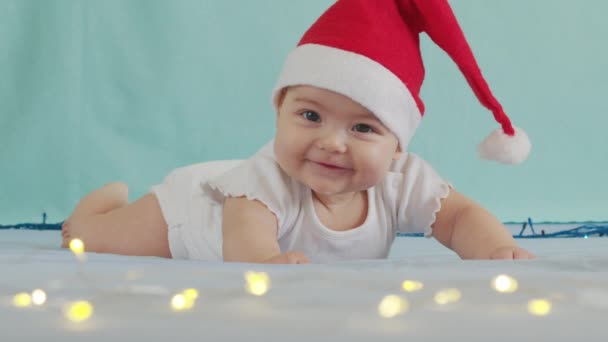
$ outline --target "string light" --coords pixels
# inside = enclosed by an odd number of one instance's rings
[[[405,298],[395,295],[386,295],[380,302],[378,306],[378,311],[380,315],[385,318],[392,318],[396,316],[404,313],[409,310],[409,302]]]
[[[501,293],[511,293],[515,292],[518,288],[518,284],[517,280],[505,274],[501,274],[493,279],[492,284],[493,288],[497,291]]]
[[[193,288],[190,288],[186,289],[182,292],[187,299],[191,300],[195,301],[194,300],[198,299],[199,295],[198,290],[197,290]]]
[[[193,288],[189,288],[184,290],[180,293],[174,295],[171,300],[171,306],[174,311],[182,311],[191,309],[194,305],[196,301],[199,296],[199,294],[197,290]]]
[[[94,310],[92,304],[85,300],[77,301],[69,304],[64,308],[64,313],[67,319],[73,322],[78,323],[88,320],[92,315]]]
[[[564,238],[580,238],[587,239],[593,237],[604,237],[608,236],[608,222],[587,222],[555,223],[558,224],[582,224],[574,228],[559,230],[552,233],[547,233],[542,229],[540,234],[534,230],[534,226],[531,219],[528,217],[528,221],[523,223],[523,225],[519,233],[511,236],[516,239],[533,239]],[[423,237],[424,233],[398,233],[397,236],[402,237]],[[532,233],[524,236],[524,231],[529,227]],[[516,224],[515,222],[505,222],[506,225],[511,225]],[[553,224],[549,222],[540,223],[543,224]]]
[[[458,289],[452,288],[448,288],[450,289],[445,289],[437,292],[434,297],[435,302],[440,305],[444,305],[456,302],[460,300],[461,298],[461,293]]]
[[[77,255],[80,254],[84,253],[84,244],[82,240],[75,238],[77,239],[72,239],[69,244],[69,247],[72,252]]]
[[[598,237],[608,236],[608,222],[567,222],[570,224],[582,224],[575,228],[562,230],[552,233],[547,233],[537,234],[534,229],[534,225],[531,218],[528,218],[523,224],[521,231],[517,234],[513,235],[514,238],[582,238],[586,239],[592,236],[600,236]],[[63,222],[53,223],[46,223],[47,214],[43,213],[43,223],[23,223],[8,225],[0,225],[0,230],[16,229],[33,230],[61,230]],[[398,233],[398,236],[411,236],[422,237],[423,233]],[[528,226],[533,233],[529,235],[523,235],[523,233]],[[517,222],[505,222],[505,224],[520,224]],[[541,224],[550,224],[551,222],[538,223]]]
[[[174,311],[181,311],[186,309],[187,303],[186,305],[187,300],[185,296],[184,295],[180,293],[173,296],[171,300],[171,306]]]
[[[23,292],[21,292],[16,294],[13,298],[13,304],[14,306],[19,308],[23,308],[31,306],[32,302],[32,299],[29,293]]]
[[[402,289],[407,292],[415,292],[420,290],[423,289],[424,285],[423,283],[415,280],[404,280],[402,284]]]
[[[77,239],[72,239],[69,244],[70,249],[80,262],[82,262],[86,261],[85,248],[84,242],[82,240],[75,238]]]
[[[406,298],[396,295],[387,295],[380,302],[377,309],[380,316],[387,318],[393,318],[408,311],[411,305]],[[262,296],[270,290],[270,279],[267,273],[261,272],[245,272],[246,291],[255,296]],[[84,300],[67,304],[63,308],[65,317],[73,322],[82,322],[87,320],[93,315],[94,309],[92,304]],[[47,295],[43,289],[36,289],[30,293],[20,292],[13,296],[12,304],[19,308],[26,308],[35,305],[44,305],[47,301]],[[198,289],[189,288],[171,297],[171,307],[176,311],[187,310],[193,308],[199,296]],[[547,299],[538,298],[527,301],[527,309],[529,314],[537,316],[547,316],[553,311],[551,300],[558,300],[554,297],[548,295]],[[581,237],[587,239],[604,232],[599,229],[608,228],[588,225],[567,231],[554,234],[546,234],[542,237],[560,236],[565,237]],[[492,287],[497,291],[503,293],[512,293],[518,290],[518,280],[505,274],[500,274],[492,279]],[[438,291],[433,298],[437,304],[442,305],[457,302],[463,297],[459,289],[451,288]],[[132,288],[132,293],[139,294],[153,294],[161,297],[164,302],[170,294],[169,289],[158,289],[140,286]],[[73,239],[69,244],[70,251],[81,261],[85,260],[85,245],[81,239]],[[425,285],[420,281],[408,279],[401,283],[402,290],[406,292],[413,292],[422,290]],[[126,276],[126,280],[133,281],[142,278],[141,272],[129,271]]]
[[[545,316],[549,314],[552,308],[552,306],[551,302],[545,299],[533,299],[528,302],[528,312],[533,315],[540,316]]]
[[[246,284],[246,288],[247,292],[253,295],[257,296],[261,296],[265,294],[269,290],[270,286],[270,279],[268,275],[264,272],[255,272],[249,271],[245,273]]]
[[[32,292],[31,296],[33,304],[36,305],[40,306],[44,304],[46,301],[47,297],[46,293],[42,290],[41,289],[37,289]]]

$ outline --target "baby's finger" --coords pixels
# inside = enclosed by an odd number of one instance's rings
[[[506,248],[502,248],[494,252],[490,257],[490,259],[495,260],[509,260],[514,259],[514,251],[511,249]]]
[[[520,248],[519,248],[515,250],[513,254],[514,259],[535,259],[536,257],[534,254],[524,249]]]
[[[283,253],[276,256],[267,260],[265,263],[272,264],[305,264],[310,263],[309,259],[302,253],[298,252],[286,252],[288,253]]]
[[[310,263],[310,261],[307,256],[300,252],[289,252],[285,254],[287,257],[289,262],[287,263],[292,264],[306,264]]]

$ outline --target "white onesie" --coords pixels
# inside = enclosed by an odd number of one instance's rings
[[[166,178],[163,183],[152,187],[151,191],[157,196],[164,217],[168,224],[170,249],[173,257],[203,260],[222,260],[222,207],[224,199],[229,196],[242,196],[262,202],[276,215],[278,222],[277,239],[282,252],[297,251],[304,253],[314,262],[325,262],[341,260],[386,258],[397,232],[432,234],[431,226],[440,207],[440,200],[449,194],[449,183],[442,179],[429,164],[416,155],[409,153],[401,159],[378,185],[368,189],[368,216],[361,226],[345,231],[335,231],[323,226],[314,210],[311,189],[292,179],[284,173],[275,160],[272,140],[248,160],[242,161],[217,161],[197,164],[174,170]]]

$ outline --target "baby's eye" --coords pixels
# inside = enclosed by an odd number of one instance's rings
[[[366,124],[355,124],[357,125],[353,126],[353,130],[360,133],[371,133],[375,131],[372,127]]]
[[[301,114],[306,120],[314,122],[318,122],[320,121],[320,117],[319,114],[313,111],[306,111]]]

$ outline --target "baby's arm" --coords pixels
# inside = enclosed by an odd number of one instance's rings
[[[295,252],[281,253],[277,238],[278,223],[274,214],[264,205],[260,201],[250,200],[244,197],[226,198],[223,208],[223,221],[222,225],[223,237],[223,261],[262,263],[286,263],[290,264],[305,263],[310,261],[301,253]]]
[[[436,217],[436,221],[433,225],[433,236],[444,245],[453,250],[463,259],[525,259],[534,258],[533,254],[519,247],[509,232],[496,217],[476,203],[460,193],[452,189],[448,197],[442,200],[441,208]]]

